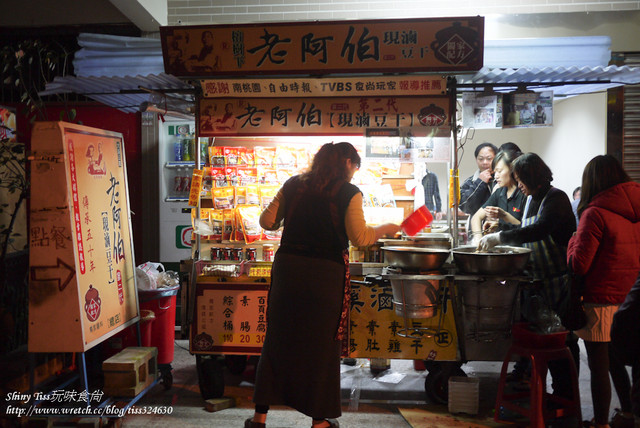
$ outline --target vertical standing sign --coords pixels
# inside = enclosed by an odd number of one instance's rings
[[[139,319],[125,160],[122,134],[63,122],[41,122],[35,124],[32,140],[31,175],[31,201],[29,235],[30,251],[29,308],[29,352],[83,352]]]

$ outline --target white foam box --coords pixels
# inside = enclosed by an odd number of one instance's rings
[[[448,383],[448,409],[450,413],[466,413],[472,415],[478,414],[479,404],[479,378],[458,376],[450,376]]]

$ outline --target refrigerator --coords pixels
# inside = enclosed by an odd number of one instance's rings
[[[191,223],[191,208],[188,204],[189,189],[192,175],[195,164],[195,121],[181,120],[166,118],[164,122],[159,122],[159,148],[158,152],[159,170],[159,204],[158,208],[159,220],[159,258],[161,263],[178,263],[182,260],[191,258],[191,241],[193,229]],[[201,157],[201,169],[205,161]]]

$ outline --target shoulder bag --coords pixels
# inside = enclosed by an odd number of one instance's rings
[[[564,310],[559,315],[563,326],[567,329],[571,331],[579,330],[585,326],[587,322],[582,299],[584,292],[584,277],[573,272],[572,263],[572,258],[570,258],[567,265],[566,286],[567,300]]]

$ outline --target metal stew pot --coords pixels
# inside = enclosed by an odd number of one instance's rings
[[[460,272],[472,274],[499,275],[504,275],[508,276],[517,274],[524,269],[531,253],[531,249],[527,248],[510,246],[497,246],[490,250],[485,252],[478,252],[476,246],[463,246],[452,249],[454,262]]]
[[[415,270],[435,270],[440,268],[446,261],[450,254],[449,249],[404,246],[393,246],[387,247],[383,247],[385,263],[399,268]]]

